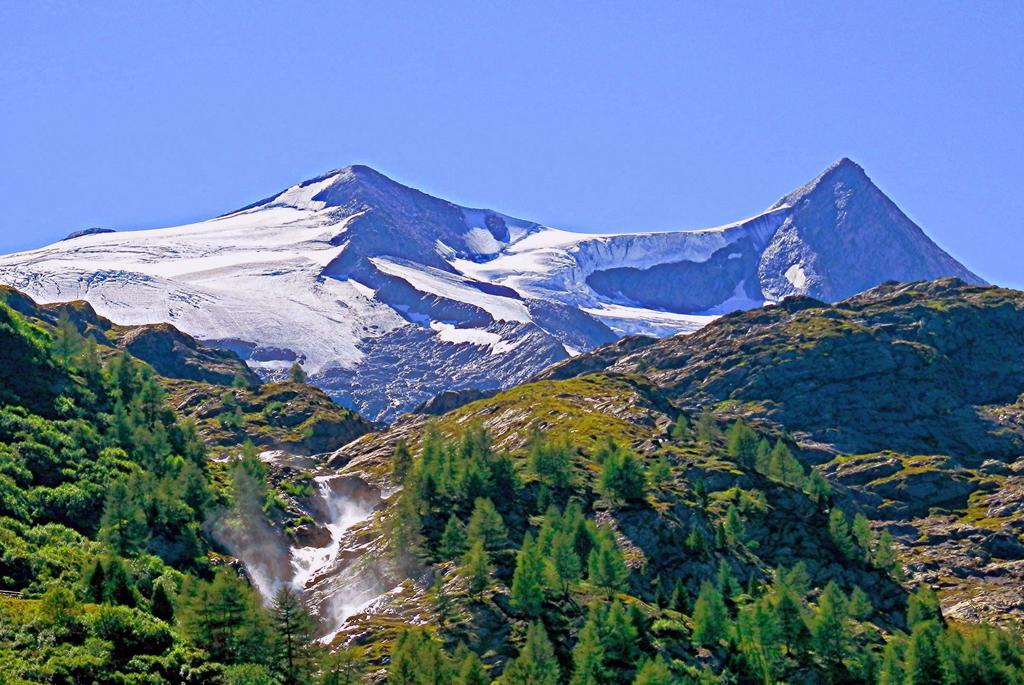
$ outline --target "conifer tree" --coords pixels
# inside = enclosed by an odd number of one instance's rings
[[[134,586],[124,565],[119,558],[115,557],[107,564],[103,593],[103,599],[105,603],[128,606],[135,606],[137,602]]]
[[[654,660],[650,660],[643,663],[639,669],[635,678],[632,685],[675,685],[679,682],[673,675],[666,661],[660,655]]]
[[[693,431],[689,420],[685,414],[680,414],[674,423],[671,432],[671,436],[677,441],[682,441],[690,437],[691,437]]]
[[[933,620],[925,620],[914,625],[906,647],[903,666],[904,674],[904,685],[928,685],[939,683],[950,682],[945,678],[946,672],[943,655],[940,650],[941,628],[940,624]]]
[[[827,680],[832,683],[841,680],[844,669],[843,661],[846,657],[849,649],[849,632],[846,624],[845,599],[842,592],[834,582],[830,581],[820,596],[811,626],[811,641],[820,665]]]
[[[503,520],[490,499],[484,498],[477,498],[474,504],[474,508],[469,521],[467,532],[469,541],[481,540],[488,551],[495,551],[503,548],[507,541],[507,530]]]
[[[503,685],[557,685],[560,673],[554,650],[542,623],[535,620],[528,626],[526,640],[517,657],[508,664],[502,678]]]
[[[804,647],[808,642],[810,636],[805,619],[806,610],[802,600],[787,581],[786,577],[781,568],[775,572],[770,593],[770,600],[778,622],[779,636],[787,656],[803,651]]]
[[[683,544],[689,552],[701,554],[707,551],[707,541],[698,527],[694,524],[691,528]]]
[[[693,618],[695,625],[693,635],[694,642],[700,645],[711,647],[715,646],[726,637],[728,625],[728,612],[720,592],[709,581],[704,581],[694,607]]]
[[[412,454],[406,441],[403,439],[396,444],[391,461],[392,475],[396,483],[404,484],[408,475],[412,468],[413,460]]]
[[[869,597],[860,586],[855,586],[850,595],[847,605],[847,613],[852,619],[859,620],[864,620],[868,618],[873,611],[873,607]]]
[[[460,572],[467,578],[468,588],[471,595],[478,597],[486,590],[490,583],[490,578],[493,570],[488,553],[485,548],[482,540],[477,539],[471,543],[469,549],[463,557]]]
[[[831,498],[831,486],[823,476],[817,470],[812,470],[805,485],[805,489],[810,497],[820,506],[824,506]]]
[[[549,586],[558,589],[563,596],[567,595],[571,587],[580,580],[582,572],[582,562],[576,551],[574,536],[567,531],[556,532],[547,556],[549,563]]]
[[[764,598],[740,609],[735,628],[736,636],[735,641],[748,669],[762,685],[774,685],[782,673],[783,667],[783,652],[779,649],[781,632],[778,619],[768,597]]]
[[[758,441],[757,434],[740,418],[731,425],[726,437],[726,450],[729,457],[742,465],[753,468],[756,460]]]
[[[213,661],[228,664],[245,662],[272,663],[273,642],[266,614],[256,594],[230,569],[222,569],[217,572],[211,582],[198,584],[186,599],[185,606],[178,613],[178,619],[189,638],[194,644],[208,652]]]
[[[598,529],[596,543],[589,556],[588,563],[588,580],[599,588],[603,588],[609,596],[626,588],[628,576],[628,570],[611,529],[603,527]]]
[[[570,485],[572,477],[572,448],[566,440],[551,440],[538,430],[534,430],[529,441],[529,468],[533,472],[540,482],[552,488],[565,488]]]
[[[452,560],[460,558],[465,552],[467,547],[467,535],[465,527],[455,514],[452,514],[448,520],[438,545],[438,553],[440,558],[444,560]]]
[[[407,566],[414,565],[423,551],[425,544],[420,513],[421,504],[416,489],[412,488],[402,489],[399,496],[395,511],[388,523],[389,533],[388,541],[393,558],[402,565]]]
[[[940,624],[944,622],[938,598],[933,589],[926,584],[922,584],[908,599],[907,618],[907,626],[912,629],[919,623],[933,621]]]
[[[464,643],[460,643],[455,655],[455,659],[457,666],[456,672],[455,685],[489,685],[491,681],[488,676],[486,668],[476,653],[466,647]]]
[[[85,348],[85,340],[74,323],[70,319],[67,306],[61,308],[57,323],[54,332],[53,353],[64,367],[70,367],[78,354]]]
[[[647,485],[647,478],[640,460],[630,452],[617,449],[602,462],[600,482],[600,490],[606,497],[627,502],[634,502],[643,500],[646,495]]]
[[[709,445],[717,440],[721,437],[721,430],[715,417],[710,411],[703,411],[698,418],[696,428],[697,439],[704,444]]]
[[[297,594],[288,585],[282,585],[274,596],[271,609],[272,621],[275,633],[275,667],[286,685],[297,685],[305,681],[311,669],[311,655],[310,648],[314,641],[316,625]]]
[[[576,645],[573,651],[573,672],[569,685],[603,685],[606,681],[606,670],[604,666],[604,651],[601,638],[601,632],[599,612],[596,607],[592,607],[588,619],[581,631]]]
[[[387,677],[387,685],[451,685],[454,673],[452,667],[439,642],[433,638],[422,628],[409,628],[399,633],[391,653],[391,661],[388,668]]]
[[[872,562],[875,567],[893,576],[896,580],[900,580],[903,574],[903,570],[897,554],[895,550],[892,536],[887,530],[882,532],[877,541],[875,547],[872,557]]]
[[[675,583],[670,600],[669,607],[674,610],[681,613],[685,613],[689,611],[690,601],[690,595],[683,581],[680,579]]]
[[[851,529],[852,536],[860,552],[861,559],[865,561],[870,561],[872,557],[875,544],[874,537],[875,537],[868,520],[862,513],[859,512],[855,515]]]
[[[167,586],[167,582],[159,581],[155,583],[150,601],[150,613],[155,617],[168,622],[172,622],[174,617],[174,607],[170,592]]]
[[[639,635],[637,627],[621,602],[616,599],[604,615],[602,626],[602,641],[605,668],[612,682],[628,682],[632,679],[636,663],[639,657],[638,639]]]
[[[114,553],[121,556],[131,556],[142,549],[148,529],[143,511],[135,495],[122,480],[116,480],[109,487],[101,520],[100,539],[107,544]]]
[[[745,533],[745,527],[737,509],[735,505],[730,504],[728,508],[723,527],[728,544],[735,546],[743,544]]]
[[[104,602],[104,592],[106,577],[104,569],[100,560],[96,559],[86,578],[85,587],[85,592],[87,601],[98,604]]]
[[[828,524],[828,529],[831,537],[836,547],[844,557],[851,560],[856,558],[857,554],[857,549],[853,539],[850,533],[849,523],[843,511],[838,508],[833,508],[829,515]]]
[[[510,602],[513,608],[522,615],[529,618],[536,618],[540,616],[544,595],[543,577],[544,573],[544,558],[531,533],[527,532],[524,538],[522,546],[517,554],[516,563],[510,593]]]
[[[884,649],[882,663],[878,673],[877,679],[879,685],[904,685],[905,675],[903,664],[903,640],[893,637],[886,645]]]

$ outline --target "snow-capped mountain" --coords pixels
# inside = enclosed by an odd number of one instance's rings
[[[354,166],[330,172],[224,216],[187,226],[117,233],[93,229],[47,247],[0,258],[0,282],[19,288],[42,302],[85,299],[102,315],[125,325],[166,321],[199,338],[237,351],[261,374],[280,373],[298,359],[314,380],[341,401],[371,417],[388,419],[443,390],[469,387],[490,388],[518,383],[550,363],[629,333],[663,335],[694,330],[723,312],[758,306],[796,292],[834,301],[887,280],[918,280],[954,275],[974,284],[983,282],[936,245],[846,158],[754,218],[706,230],[655,233],[587,234],[558,230],[489,210],[465,208],[404,186],[367,167]]]

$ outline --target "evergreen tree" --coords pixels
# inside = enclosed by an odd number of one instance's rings
[[[438,545],[438,554],[440,559],[445,560],[450,560],[457,559],[465,553],[467,545],[467,536],[465,527],[454,513],[449,518]]]
[[[669,607],[674,610],[681,613],[685,613],[689,610],[690,602],[690,596],[685,584],[680,578],[674,586],[670,600]]]
[[[412,628],[401,631],[395,641],[387,674],[387,685],[451,685],[454,673],[452,667],[439,642],[433,638],[422,628]]]
[[[935,620],[925,620],[914,625],[906,647],[904,662],[904,685],[928,685],[947,682],[945,666],[939,643],[941,638],[941,627]]]
[[[728,612],[720,592],[710,583],[704,580],[694,607],[693,620],[695,625],[693,635],[694,642],[700,645],[711,647],[717,646],[721,640],[726,637],[728,625]]]
[[[868,520],[863,514],[859,512],[855,515],[851,529],[852,536],[860,552],[861,559],[865,561],[870,561],[873,555],[874,545],[874,534]]]
[[[732,571],[731,567],[724,557],[719,562],[717,569],[716,580],[716,588],[724,599],[730,599],[736,596],[740,593],[740,585]]]
[[[544,598],[544,560],[539,547],[535,542],[533,537],[528,531],[524,537],[522,546],[517,554],[516,563],[510,593],[510,602],[513,608],[522,615],[531,618],[539,618]]]
[[[144,545],[147,532],[147,525],[145,515],[135,495],[122,480],[116,480],[110,486],[105,501],[101,522],[100,539],[107,544],[114,553],[121,556],[130,556],[141,550]]]
[[[693,553],[705,553],[707,550],[707,540],[695,524],[690,530],[684,542],[685,549]]]
[[[784,654],[780,647],[781,630],[777,616],[768,596],[741,609],[736,624],[736,643],[747,668],[757,681],[763,685],[774,685],[782,674],[784,666]]]
[[[64,367],[70,367],[75,359],[85,347],[85,341],[77,327],[71,320],[68,314],[68,306],[61,308],[57,324],[55,328],[52,348],[54,355]]]
[[[663,457],[659,457],[652,462],[648,470],[648,481],[654,485],[662,488],[671,483],[673,476],[671,466],[668,460]]]
[[[104,590],[106,582],[106,575],[102,564],[100,560],[96,559],[86,578],[85,589],[86,600],[90,602],[98,604],[104,602]]]
[[[847,605],[847,613],[852,619],[859,620],[866,620],[873,612],[874,608],[868,596],[860,586],[856,586],[851,593]]]
[[[413,464],[413,457],[406,441],[403,439],[398,441],[394,450],[391,461],[392,475],[395,482],[400,484],[404,484]]]
[[[187,596],[184,607],[178,611],[178,619],[182,626],[184,634],[197,646],[205,650],[213,661],[225,664],[249,662],[272,664],[273,644],[266,614],[257,595],[231,569],[220,569],[209,583],[198,583]]]
[[[903,570],[898,555],[895,550],[893,539],[888,530],[882,532],[877,541],[872,557],[872,562],[875,567],[883,571],[888,573],[897,580],[901,579],[903,575]]]
[[[490,499],[479,498],[475,500],[473,511],[470,518],[467,531],[470,542],[481,540],[488,551],[495,551],[503,548],[507,541],[507,530],[503,520]]]
[[[907,621],[908,627],[912,629],[918,624],[923,622],[932,621],[940,624],[944,622],[938,598],[930,586],[923,584],[908,598]]]
[[[745,533],[745,527],[737,509],[734,504],[730,504],[728,508],[723,527],[727,543],[734,546],[743,544]]]
[[[844,557],[851,560],[857,558],[857,549],[853,539],[850,533],[849,523],[843,511],[838,508],[833,508],[829,515],[828,524],[829,533],[836,547]]]
[[[849,649],[849,632],[846,624],[845,599],[842,592],[834,582],[829,582],[820,596],[811,626],[811,641],[823,673],[828,682],[837,682],[843,679],[844,667],[843,661],[846,657]]]
[[[554,536],[547,556],[548,564],[548,585],[559,590],[563,596],[568,595],[570,588],[580,580],[582,572],[582,562],[576,551],[574,535],[568,531],[557,531]]]
[[[905,675],[903,664],[903,641],[895,637],[886,644],[884,649],[882,663],[877,678],[879,685],[904,685]]]
[[[803,651],[804,647],[809,641],[810,636],[805,619],[806,608],[803,603],[802,599],[787,581],[786,577],[781,568],[775,572],[770,593],[770,598],[778,624],[779,636],[787,656]]]
[[[343,648],[336,651],[327,653],[320,661],[320,675],[316,685],[361,685],[365,683],[364,676],[366,669],[365,661],[355,648]]]
[[[526,640],[517,657],[508,664],[502,678],[503,685],[557,685],[559,678],[559,668],[553,647],[541,622],[535,621],[528,627]]]
[[[675,685],[680,682],[673,675],[667,663],[660,655],[654,660],[644,662],[638,671],[636,677],[633,681],[633,685]]]
[[[646,497],[647,482],[643,467],[639,459],[630,452],[617,449],[606,457],[602,463],[600,482],[600,487],[602,494],[609,498],[629,502],[641,501]]]
[[[604,665],[604,651],[601,636],[600,616],[597,607],[592,607],[588,619],[581,631],[576,645],[573,651],[573,672],[569,685],[603,685],[607,677]]]
[[[174,617],[174,607],[170,592],[167,587],[167,582],[158,581],[154,585],[153,591],[150,602],[150,612],[153,616],[158,618],[167,622],[172,622]]]
[[[692,436],[693,430],[689,420],[685,414],[680,414],[674,423],[671,432],[671,437],[677,441],[682,441]]]
[[[311,655],[310,648],[314,641],[316,625],[297,594],[288,585],[282,585],[274,596],[271,609],[272,622],[275,632],[275,667],[286,685],[296,685],[306,682],[311,668]]]
[[[137,602],[134,586],[123,564],[119,558],[115,557],[107,565],[103,590],[103,601],[108,604],[130,606],[135,606]]]
[[[470,594],[478,597],[486,590],[490,583],[492,568],[488,553],[485,548],[482,540],[478,539],[471,544],[469,549],[462,559],[460,571],[466,577]]]
[[[455,685],[489,685],[491,681],[488,676],[486,668],[476,653],[467,648],[464,643],[461,643],[455,655],[457,667]]]
[[[756,461],[758,442],[757,434],[741,419],[733,423],[726,436],[726,450],[729,457],[742,465],[753,468]]]
[[[717,440],[721,437],[721,430],[715,417],[710,411],[703,411],[698,418],[696,428],[697,439],[704,444],[709,445]]]
[[[538,430],[534,430],[528,443],[529,455],[528,465],[531,471],[538,479],[542,483],[552,488],[565,488],[570,485],[572,477],[572,448],[566,440],[549,440]]]
[[[588,561],[588,580],[596,586],[605,590],[609,596],[626,588],[628,576],[628,570],[611,529],[603,527],[598,529],[598,533],[595,546],[590,553]]]
[[[632,679],[639,656],[638,639],[639,635],[637,627],[621,602],[615,600],[604,615],[602,626],[602,643],[604,654],[604,664],[610,680],[614,682],[628,682]]]
[[[758,441],[755,459],[755,467],[758,472],[768,475],[770,478],[772,475],[772,445],[765,439],[763,438]]]
[[[421,505],[416,488],[404,488],[399,495],[398,501],[394,513],[389,520],[389,545],[393,558],[403,566],[411,566],[415,564],[422,553],[425,545],[422,522],[420,511]]]
[[[810,497],[821,506],[827,503],[831,497],[831,486],[828,482],[818,471],[812,470],[806,482],[805,489]]]

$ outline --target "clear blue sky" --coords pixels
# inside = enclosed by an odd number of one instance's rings
[[[588,230],[697,229],[754,214],[843,155],[852,158],[941,245],[988,280],[1024,288],[1024,2],[928,3],[467,2],[463,3],[52,2],[7,0],[0,10],[0,252],[39,246],[82,227],[144,228],[181,223],[222,213],[335,167],[364,162],[405,183],[463,204],[490,207],[558,227]]]

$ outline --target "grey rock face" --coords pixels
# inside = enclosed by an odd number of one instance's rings
[[[788,215],[761,256],[757,272],[765,298],[777,301],[791,294],[805,294],[827,301],[836,301],[890,280],[903,282],[955,277],[971,284],[982,285],[984,281],[961,265],[940,248],[871,182],[861,167],[848,159],[842,159],[811,183],[779,200],[772,208],[789,207]]]

